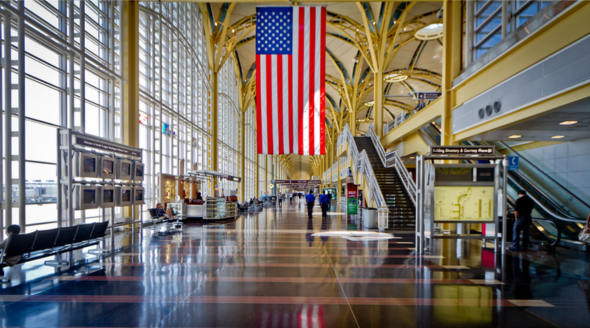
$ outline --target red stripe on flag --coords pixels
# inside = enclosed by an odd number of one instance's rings
[[[289,108],[289,119],[292,120],[293,116],[293,83],[292,60],[292,56],[288,56],[288,80]],[[293,126],[294,122],[291,122],[291,124],[289,124],[289,153],[294,153],[296,149],[293,149]]]
[[[321,11],[321,18],[320,25],[321,23],[320,53],[320,71],[320,135],[320,153],[325,155],[325,54],[322,52],[325,52],[325,42],[326,24],[325,26],[326,18],[326,8],[322,6]]]
[[[283,114],[284,116],[283,109],[283,77],[282,66],[283,68],[282,59],[283,55],[277,55],[277,77],[278,81],[277,86],[278,109],[277,114],[278,112],[278,127],[274,127],[278,129],[279,143],[279,154],[285,154],[284,148],[283,139]]]
[[[273,139],[273,127],[272,123],[273,119],[272,112],[272,67],[272,55],[266,55],[266,88],[265,93],[266,91],[267,111],[267,128],[268,150],[267,154],[274,154]]]
[[[309,55],[309,155],[316,155],[314,147],[315,142],[314,137],[314,130],[315,126],[314,119],[315,114],[314,93],[315,85],[314,87],[315,77],[315,59],[316,55],[315,50],[315,38],[316,22],[315,18],[316,12],[316,7],[310,7],[310,19],[309,23],[310,27],[310,43],[308,46],[310,50]]]
[[[256,79],[257,83],[256,84],[256,102],[257,112],[256,110],[257,118],[257,150],[258,154],[262,154],[263,149],[262,148],[262,139],[261,116],[261,94],[262,96],[261,88],[261,84],[260,69],[256,69],[256,75],[257,73]],[[256,67],[260,68],[260,55],[256,55]]]
[[[299,128],[299,154],[304,155],[304,148],[303,143],[304,139],[303,130],[303,111],[304,104],[303,103],[303,77],[301,73],[304,69],[304,53],[303,49],[304,45],[305,23],[305,12],[304,7],[299,7],[299,39],[297,47],[298,47],[299,71],[297,74],[299,75],[298,84],[299,84],[298,89],[298,107],[299,116],[298,114]]]

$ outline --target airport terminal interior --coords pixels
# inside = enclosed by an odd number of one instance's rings
[[[153,0],[0,0],[0,136],[2,198],[0,214],[0,327],[590,327],[590,1],[486,0],[361,2],[335,1],[312,2],[259,0],[224,2]]]

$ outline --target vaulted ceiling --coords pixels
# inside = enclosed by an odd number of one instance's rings
[[[385,83],[384,94],[388,96],[386,100],[383,121],[388,122],[404,111],[411,111],[418,103],[407,95],[412,92],[439,90],[442,70],[442,38],[426,41],[417,40],[414,36],[415,32],[432,23],[441,23],[436,14],[443,7],[440,1],[419,1],[417,2],[381,2],[359,3],[352,2],[308,3],[299,3],[299,5],[327,5],[326,74],[326,84],[327,100],[326,116],[328,131],[336,137],[349,119],[348,113],[353,109],[356,113],[358,131],[365,131],[374,118],[374,112],[371,102],[373,98],[374,68],[370,38],[386,44],[385,74],[396,71],[409,77],[403,82]],[[236,69],[243,87],[249,85],[251,89],[255,84],[255,39],[256,3],[242,3],[212,3],[200,6],[208,15],[214,32],[226,29],[226,38],[225,49],[236,62]],[[357,91],[358,100],[351,106],[351,102],[346,99],[352,89]],[[379,29],[385,29],[387,37],[377,38]],[[313,167],[311,160],[300,157],[308,167]],[[268,6],[274,4],[266,2],[262,4]],[[293,162],[293,166],[303,166]],[[275,4],[284,6],[284,2]]]

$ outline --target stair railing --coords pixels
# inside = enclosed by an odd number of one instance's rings
[[[384,147],[375,133],[373,124],[370,124],[368,129],[365,135],[369,136],[372,141],[384,167],[395,167],[397,172],[401,179],[403,184],[411,199],[415,207],[416,205],[416,191],[417,193],[415,182],[411,177],[405,166],[396,151],[392,151],[386,154]]]
[[[378,212],[378,226],[380,231],[388,228],[388,220],[389,212],[387,204],[376,179],[368,156],[365,150],[359,152],[348,124],[346,124],[342,132],[338,138],[338,146],[340,146],[347,140],[352,161],[356,172],[364,175],[368,185],[369,193],[377,206]]]

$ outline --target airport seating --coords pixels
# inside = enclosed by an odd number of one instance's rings
[[[4,248],[0,250],[0,263],[4,263],[5,258],[17,256],[21,256],[18,264],[50,256],[55,256],[65,252],[71,251],[98,244],[106,234],[109,221],[89,224],[82,224],[70,227],[65,227],[22,234],[14,235],[9,235],[8,240]],[[57,265],[70,264],[66,261],[46,261],[45,264],[50,265]]]

